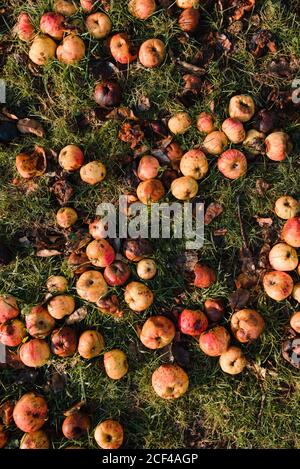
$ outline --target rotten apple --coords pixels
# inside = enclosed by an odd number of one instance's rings
[[[94,100],[100,107],[105,108],[112,108],[119,105],[121,101],[121,89],[118,83],[115,81],[104,80],[96,85],[94,92]]]
[[[242,122],[247,122],[251,120],[255,113],[255,104],[251,96],[245,95],[238,95],[231,98],[229,105],[229,114],[231,118],[236,119]]]
[[[137,262],[146,257],[151,255],[153,253],[153,249],[151,244],[149,240],[144,238],[140,238],[132,239],[129,238],[124,241],[123,247],[123,251],[126,258],[131,261]]]
[[[50,293],[64,293],[68,288],[68,283],[67,279],[63,276],[50,276],[47,280],[46,284],[47,288]]]
[[[75,299],[70,295],[57,295],[49,300],[47,307],[49,314],[54,318],[58,320],[62,319],[66,316],[68,316],[74,312],[75,308]]]
[[[199,344],[200,348],[206,355],[211,356],[219,356],[227,350],[229,346],[230,342],[230,335],[226,329],[222,326],[216,326],[204,332],[200,335]]]
[[[39,395],[34,392],[28,392],[21,397],[16,404],[13,411],[13,418],[16,425],[19,429],[26,433],[30,433],[39,430],[44,424],[47,418],[48,410],[47,403],[43,397]]]
[[[37,35],[34,39],[29,50],[29,57],[31,61],[37,65],[44,65],[50,60],[55,58],[55,54],[57,49],[57,45],[53,39],[48,36],[44,35]]]
[[[58,210],[58,211],[56,215],[56,220],[58,225],[61,227],[66,229],[71,227],[72,226],[77,222],[78,218],[77,212],[74,209],[70,207],[63,207]]]
[[[86,359],[91,359],[100,355],[104,348],[104,339],[101,333],[97,331],[93,330],[86,330],[80,335],[78,345],[78,352],[80,356]]]
[[[142,203],[146,205],[157,202],[165,195],[165,190],[162,183],[159,179],[150,179],[141,182],[137,188],[137,197]]]
[[[122,426],[119,422],[109,419],[102,422],[96,426],[94,434],[95,439],[97,443],[100,448],[109,450],[118,449],[122,445],[124,437],[124,431]]]
[[[81,180],[88,184],[93,185],[97,184],[105,179],[106,175],[106,168],[104,164],[100,161],[93,161],[83,165],[80,169],[80,174]]]
[[[35,33],[34,27],[31,22],[29,15],[25,12],[21,12],[19,16],[18,17],[17,22],[13,29],[13,33],[17,35],[20,40],[26,42],[33,40]]]
[[[104,239],[99,240],[94,240],[90,243],[88,245],[86,249],[86,253],[88,258],[93,265],[97,267],[104,268],[110,265],[115,259],[115,252],[112,246]]]
[[[263,331],[265,327],[265,323],[263,318],[257,311],[250,309],[244,309],[235,312],[231,318],[231,329],[235,337],[239,342],[243,343],[247,343],[252,341],[256,339],[260,336]]]
[[[42,339],[49,335],[55,326],[55,320],[49,313],[46,308],[42,305],[38,305],[30,309],[30,312],[26,316],[26,327],[29,333],[32,337]]]
[[[208,322],[207,318],[203,312],[199,310],[184,309],[179,315],[178,324],[179,330],[184,334],[194,336],[198,336],[208,328]]]
[[[117,260],[105,268],[104,273],[104,277],[108,285],[113,286],[120,286],[124,284],[129,279],[130,275],[130,269],[127,263]]]
[[[265,292],[268,296],[276,301],[281,301],[285,299],[291,295],[293,290],[294,285],[293,280],[290,275],[285,272],[277,271],[272,271],[265,274],[263,280],[263,284]]]
[[[110,50],[113,57],[116,61],[122,64],[128,64],[136,60],[137,56],[136,52],[133,49],[128,36],[126,33],[118,33],[113,36],[110,40]]]
[[[223,304],[220,300],[210,299],[206,299],[204,303],[204,310],[210,322],[215,323],[213,322],[218,322],[223,318],[224,314],[224,308]]]
[[[45,431],[41,430],[37,430],[29,433],[25,433],[22,438],[20,442],[20,449],[24,450],[28,449],[29,450],[36,450],[49,449],[50,445],[49,439]]]
[[[40,28],[41,32],[57,40],[62,40],[65,30],[65,18],[62,14],[55,12],[47,12],[42,15],[40,22]]]
[[[0,343],[6,346],[10,347],[14,347],[20,345],[26,336],[26,330],[24,325],[19,319],[14,319],[10,321],[0,325]]]
[[[90,417],[83,412],[78,411],[71,414],[67,416],[63,422],[62,427],[62,432],[65,437],[70,440],[75,440],[80,438],[87,434],[91,425]]]
[[[75,330],[69,327],[62,327],[62,328],[54,330],[51,335],[51,351],[56,355],[63,358],[72,356],[75,354],[77,347],[77,338]]]
[[[206,265],[200,264],[201,263],[196,263],[194,267],[194,276],[195,274],[194,282],[194,286],[198,288],[208,288],[212,286],[216,281],[216,274],[212,268]]]
[[[138,19],[142,20],[146,20],[147,19],[155,12],[156,8],[156,4],[155,0],[130,0],[128,4],[128,9],[131,14]]]
[[[214,119],[212,115],[206,112],[203,112],[198,116],[196,125],[198,129],[201,133],[204,133],[209,134],[217,130],[216,126],[215,125]]]
[[[11,295],[7,294],[2,294],[4,295],[0,295],[0,324],[15,318],[19,315],[20,312],[17,303],[16,299]]]
[[[171,320],[164,316],[159,315],[157,316],[153,316],[147,319],[143,326],[139,337],[144,346],[150,349],[159,349],[171,343],[175,336],[175,326]]]

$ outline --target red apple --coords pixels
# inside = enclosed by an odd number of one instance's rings
[[[209,133],[204,140],[203,144],[203,148],[206,153],[213,155],[220,155],[228,144],[228,140],[226,136],[223,132],[219,131],[214,131],[210,133]]]
[[[100,107],[105,108],[111,108],[119,105],[121,100],[121,90],[119,85],[117,82],[113,81],[104,80],[97,84],[94,91],[94,100]]]
[[[62,428],[63,435],[70,440],[75,440],[80,438],[87,434],[90,428],[91,424],[90,418],[85,413],[78,411],[66,417],[63,423]]]
[[[207,174],[208,170],[208,164],[207,159],[204,153],[199,149],[192,149],[183,155],[180,162],[180,170],[183,175],[191,177],[197,180],[202,179]]]
[[[132,62],[137,59],[137,54],[133,51],[128,35],[125,33],[114,34],[110,40],[110,50],[113,57],[116,61],[122,64],[127,64]]]
[[[276,301],[281,301],[285,299],[291,295],[293,290],[293,285],[294,287],[293,281],[290,275],[285,272],[276,271],[272,271],[265,274],[263,279],[263,283],[264,289],[267,295]]]
[[[137,173],[138,177],[143,181],[149,180],[157,177],[160,167],[159,161],[154,157],[150,155],[146,155],[141,158],[141,159],[138,166]]]
[[[14,319],[6,323],[0,325],[0,343],[7,346],[12,347],[20,345],[26,336],[26,330],[24,325],[19,319]]]
[[[266,153],[269,158],[274,161],[281,161],[285,160],[292,150],[293,147],[290,139],[289,135],[283,132],[274,132],[267,136],[265,141],[266,149]]]
[[[204,112],[203,112],[198,116],[197,121],[197,127],[200,132],[208,134],[212,133],[212,132],[217,130],[217,129],[215,125],[213,116],[211,114]]]
[[[238,150],[232,149],[224,152],[218,159],[217,165],[220,172],[226,177],[233,180],[241,177],[245,175],[247,171],[247,160],[244,154]]]
[[[148,18],[155,12],[156,8],[156,4],[155,0],[130,0],[128,4],[128,8],[130,13],[135,17],[141,20],[144,20]]]
[[[180,331],[184,334],[194,336],[198,336],[208,328],[208,322],[207,318],[203,312],[199,310],[184,309],[181,313],[179,317],[178,324]]]
[[[230,342],[230,336],[228,332],[223,326],[217,326],[204,332],[200,335],[199,342],[200,349],[208,356],[219,356],[227,350],[229,346]]]
[[[283,228],[281,232],[281,239],[287,243],[289,245],[293,247],[298,248],[300,247],[300,217],[294,217],[289,219],[288,219]]]
[[[205,265],[198,263],[194,266],[194,275],[195,273],[194,286],[195,286],[199,288],[208,288],[213,285],[216,281],[216,275],[213,269],[206,265]]]
[[[47,418],[48,408],[47,404],[44,398],[40,396],[34,392],[29,392],[24,394],[16,404],[13,411],[13,418],[15,423],[18,428],[24,432],[29,433],[39,430],[44,424]]]
[[[157,202],[165,195],[165,191],[163,186],[160,180],[158,179],[148,179],[150,180],[143,181],[138,185],[137,190],[137,196],[140,201],[144,204],[146,205]]]
[[[44,366],[48,361],[51,354],[50,349],[46,341],[41,339],[32,339],[22,345],[20,349],[20,359],[26,366],[36,368]]]
[[[221,301],[212,299],[206,299],[204,303],[204,310],[208,318],[212,323],[217,322],[218,322],[223,318],[224,314],[224,307]]]
[[[17,22],[13,29],[13,33],[16,34],[21,41],[29,42],[30,41],[34,38],[35,32],[33,25],[32,26],[30,18],[28,14],[29,13],[21,12],[19,16],[18,17]]]
[[[98,0],[80,0],[80,2],[81,6],[85,13],[86,12],[91,12],[94,8],[96,4],[97,2],[98,4]]]
[[[227,118],[223,123],[222,126],[222,130],[230,141],[235,144],[237,144],[241,143],[245,140],[246,134],[246,132],[243,125],[239,120],[231,118]]]
[[[0,424],[0,449],[4,448],[6,445],[8,441],[8,436],[5,430],[5,429],[4,425]]]
[[[54,12],[48,12],[43,14],[40,20],[40,29],[43,33],[48,35],[57,40],[62,40],[65,30],[65,17],[61,14]]]
[[[179,17],[178,22],[180,27],[184,32],[191,33],[195,32],[198,28],[200,19],[200,9],[188,8],[183,10],[183,11]]]
[[[63,42],[57,47],[56,54],[59,61],[64,63],[68,65],[76,64],[77,63],[84,58],[85,54],[85,44],[81,38],[75,34],[71,33],[63,39]]]
[[[115,261],[104,269],[104,277],[109,286],[118,286],[123,285],[127,281],[130,276],[130,270],[128,266],[129,265],[122,261]]]
[[[77,146],[72,144],[73,145],[68,145],[63,148],[60,152],[59,154],[58,161],[60,165],[64,170],[72,172],[73,171],[80,169],[84,162],[84,155],[81,149]]]
[[[62,328],[54,330],[51,335],[51,352],[60,357],[69,357],[74,355],[76,351],[77,347],[77,339],[75,330],[69,327],[62,327]]]
[[[92,264],[97,267],[103,268],[109,266],[115,259],[115,252],[112,246],[104,239],[100,240],[95,240],[88,244],[86,251],[87,256]]]

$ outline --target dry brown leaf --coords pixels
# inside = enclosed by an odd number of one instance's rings
[[[109,112],[106,116],[107,119],[126,120],[125,119],[137,121],[138,119],[135,115],[133,111],[129,108],[125,107],[114,108],[110,113]]]
[[[259,225],[259,226],[263,227],[267,225],[267,226],[271,226],[273,223],[273,219],[271,218],[262,218],[257,216],[256,219],[256,220]]]
[[[71,325],[80,322],[85,319],[88,313],[88,311],[86,307],[81,307],[73,312],[67,319],[65,322],[67,325]]]
[[[39,122],[33,119],[27,118],[22,119],[18,120],[17,125],[18,130],[23,134],[33,134],[41,138],[43,138],[45,134],[44,128],[42,126]]]
[[[223,212],[223,207],[218,203],[212,202],[207,208],[205,213],[204,222],[205,225],[208,225],[217,217]]]
[[[54,256],[61,255],[64,253],[57,251],[59,250],[51,249],[41,249],[36,252],[36,255],[39,257],[49,257]]]
[[[86,406],[86,401],[82,400],[74,405],[69,409],[64,412],[63,415],[67,417],[75,414],[83,410]]]

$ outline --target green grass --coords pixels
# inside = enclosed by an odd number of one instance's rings
[[[159,266],[159,274],[149,285],[155,293],[155,302],[149,311],[138,316],[126,309],[121,288],[115,290],[125,310],[125,318],[117,320],[102,315],[89,303],[87,319],[75,328],[82,330],[90,326],[103,332],[106,343],[105,351],[117,346],[127,353],[130,366],[129,374],[119,382],[110,382],[103,370],[100,359],[85,362],[77,355],[69,359],[52,358],[50,363],[24,381],[24,371],[1,370],[0,387],[0,403],[9,398],[16,399],[24,392],[33,388],[45,395],[50,407],[49,420],[46,425],[54,448],[63,448],[69,444],[61,435],[62,412],[81,399],[87,400],[94,426],[106,417],[116,418],[125,425],[126,448],[183,448],[192,444],[200,448],[300,448],[297,420],[300,410],[299,372],[289,367],[281,358],[280,349],[283,332],[290,316],[299,307],[291,300],[276,304],[260,292],[252,295],[249,305],[262,313],[266,321],[266,331],[259,341],[243,348],[250,362],[266,370],[266,378],[260,379],[252,366],[236,378],[225,375],[219,368],[217,359],[206,358],[199,350],[196,341],[187,339],[191,359],[188,371],[191,383],[189,392],[176,402],[165,402],[156,396],[151,387],[151,375],[154,369],[169,358],[160,352],[146,352],[141,349],[136,331],[147,315],[170,312],[177,296],[185,290],[185,305],[202,308],[205,298],[221,296],[227,305],[224,325],[230,320],[230,310],[227,299],[235,288],[234,281],[240,271],[238,256],[242,242],[237,214],[236,196],[240,195],[241,212],[250,247],[256,255],[263,244],[261,230],[254,216],[272,216],[277,234],[282,223],[272,214],[276,197],[287,193],[299,199],[300,194],[299,149],[295,138],[294,153],[283,163],[273,163],[260,156],[250,164],[247,176],[235,182],[226,181],[216,169],[215,158],[209,157],[210,171],[200,185],[199,196],[207,203],[218,200],[224,207],[224,213],[205,230],[205,246],[199,251],[199,258],[218,270],[218,282],[209,290],[201,291],[188,288],[181,275],[172,266],[181,246],[174,240],[156,242],[155,258]],[[68,67],[56,61],[47,66],[35,77],[27,66],[27,45],[12,38],[8,32],[20,10],[27,10],[37,26],[41,12],[50,10],[52,2],[39,0],[32,6],[18,0],[12,0],[7,23],[0,32],[12,48],[0,73],[8,85],[7,107],[13,112],[38,118],[47,130],[44,140],[28,135],[6,146],[0,146],[0,239],[9,243],[16,257],[11,264],[0,269],[0,293],[9,292],[17,297],[23,309],[42,301],[46,291],[45,284],[49,275],[63,273],[70,279],[70,290],[75,296],[75,278],[62,257],[42,259],[36,257],[33,247],[21,247],[17,240],[25,235],[31,240],[36,232],[56,229],[55,214],[59,206],[50,191],[53,179],[45,175],[37,180],[38,190],[27,195],[11,183],[17,175],[14,164],[17,153],[39,144],[58,153],[63,146],[71,143],[78,144],[84,149],[87,160],[100,159],[108,166],[108,176],[102,185],[95,188],[84,186],[77,173],[69,178],[75,190],[69,203],[78,210],[83,226],[87,229],[86,221],[93,218],[98,203],[114,200],[127,188],[123,178],[122,158],[130,152],[129,146],[118,140],[119,121],[94,122],[87,129],[77,130],[75,117],[87,114],[93,105],[92,94],[96,79],[90,74],[88,64],[95,58],[112,60],[103,42],[92,41],[84,34],[88,51],[87,57],[77,66]],[[257,28],[249,18],[244,31],[237,35],[235,49],[227,60],[222,56],[209,64],[206,78],[213,86],[211,94],[205,94],[188,110],[193,120],[202,110],[209,110],[212,100],[220,123],[225,118],[228,101],[234,93],[250,93],[260,108],[266,105],[266,91],[291,89],[291,81],[268,74],[268,65],[275,57],[300,57],[299,20],[293,10],[285,11],[278,1],[257,1],[257,10],[261,16],[260,28],[270,28],[278,38],[279,47],[276,55],[255,59],[246,47]],[[122,105],[135,109],[140,97],[147,96],[151,101],[151,110],[138,114],[143,119],[166,118],[176,111],[185,109],[175,99],[184,86],[181,74],[168,55],[162,68],[145,70],[135,62],[119,77],[123,93]],[[126,30],[137,44],[150,37],[160,37],[173,52],[188,62],[203,44],[192,37],[187,43],[180,43],[177,22],[160,10],[146,22],[136,21],[128,14],[125,1],[116,0],[110,12],[114,32]],[[223,31],[225,21],[215,9],[203,6],[203,26],[215,31]],[[185,151],[203,141],[194,125],[186,135],[176,138]],[[54,393],[48,381],[55,370],[66,374],[67,384],[62,392]],[[263,178],[273,186],[264,197],[259,197],[255,189],[257,178]],[[292,135],[299,130],[300,119],[290,119],[287,114],[285,127]],[[17,447],[21,432],[12,429],[9,447]],[[96,448],[92,434],[76,444],[90,448]],[[212,234],[217,227],[228,230],[225,238],[216,238]],[[146,141],[152,151],[156,142]],[[79,12],[75,19],[82,21],[83,15]],[[76,296],[77,306],[84,303]],[[53,160],[49,163],[57,169]]]

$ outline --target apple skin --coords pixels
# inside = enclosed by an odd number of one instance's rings
[[[20,345],[27,334],[24,324],[18,319],[14,319],[9,322],[0,325],[0,343],[6,346],[10,347],[14,347]]]
[[[155,277],[155,276],[157,272],[157,266],[154,260],[152,259],[143,259],[137,263],[137,273],[140,278],[144,280],[150,280]]]
[[[228,140],[224,132],[220,131],[213,131],[207,135],[203,142],[203,149],[206,153],[217,156],[221,154],[227,146],[228,144]]]
[[[247,365],[247,361],[241,349],[237,347],[231,346],[220,356],[219,363],[221,368],[224,372],[229,374],[234,375],[241,373]]]
[[[219,356],[227,350],[229,346],[230,342],[230,336],[227,330],[222,326],[215,326],[213,328],[203,332],[200,336],[199,340],[199,344],[200,348],[206,355],[211,356]]]
[[[300,312],[295,312],[292,316],[290,320],[290,325],[294,331],[300,334]]]
[[[103,350],[104,346],[104,339],[101,333],[97,331],[93,330],[86,330],[80,335],[78,345],[78,351],[80,356],[86,359],[91,359],[96,357],[100,355]]]
[[[179,112],[170,118],[168,122],[168,126],[170,130],[173,134],[182,134],[186,133],[189,128],[191,127],[192,123],[191,119],[188,114],[189,113],[183,112]]]
[[[110,40],[110,50],[113,57],[116,61],[122,64],[128,64],[136,60],[137,55],[134,51],[132,54],[132,49],[128,35],[125,33],[118,33],[113,36]]]
[[[46,341],[41,339],[32,339],[22,345],[20,349],[20,358],[22,362],[26,366],[34,368],[38,368],[44,366],[48,361],[51,355],[50,349]]]
[[[104,273],[104,277],[106,281],[109,286],[120,286],[126,283],[130,276],[130,270],[129,266],[125,262],[119,261],[117,260],[105,268]]]
[[[128,9],[131,14],[135,17],[141,20],[145,20],[151,16],[155,11],[157,7],[156,4],[155,0],[130,0],[128,4]]]
[[[15,318],[19,315],[20,312],[16,300],[12,295],[5,294],[0,296],[0,324]]]
[[[194,8],[199,6],[200,0],[176,0],[176,2],[177,6],[183,9],[190,8]]]
[[[183,176],[188,176],[193,178],[196,180],[202,179],[207,174],[208,170],[208,163],[207,159],[205,155],[201,150],[197,149],[192,149],[183,155],[180,162],[180,170]]]
[[[144,346],[148,348],[153,350],[162,348],[171,343],[175,336],[175,327],[172,321],[164,316],[152,316],[146,320],[141,330],[140,339]]]
[[[194,336],[198,336],[208,328],[208,322],[207,318],[203,312],[199,310],[184,309],[181,313],[179,317],[178,324],[179,330],[184,334]]]
[[[208,288],[213,285],[216,281],[216,275],[213,269],[209,266],[198,263],[194,266],[194,271],[195,277],[194,282],[194,286],[198,288]]]
[[[110,265],[115,259],[115,252],[112,246],[104,239],[100,240],[95,240],[88,244],[86,251],[87,256],[92,264],[97,267],[104,268]]]
[[[95,7],[95,5],[98,0],[80,0],[80,3],[82,8],[84,12],[91,12]]]
[[[36,431],[24,434],[20,442],[20,449],[24,450],[27,449],[32,450],[36,450],[49,449],[50,445],[49,439],[46,433],[42,430],[38,430]]]
[[[152,255],[153,249],[149,239],[143,238],[131,239],[129,238],[124,241],[123,247],[123,251],[126,258],[130,261],[137,262],[146,257]]]
[[[48,35],[57,40],[62,40],[64,35],[65,27],[64,28],[65,17],[59,13],[53,12],[47,12],[42,15],[40,22],[40,28],[41,32]]]
[[[68,316],[74,312],[75,308],[75,299],[70,295],[58,295],[56,296],[51,298],[47,306],[49,314],[54,318],[58,320],[62,319],[66,316]]]
[[[269,254],[269,260],[271,267],[275,270],[287,272],[285,271],[294,271],[297,267],[299,262],[297,252],[294,248],[285,243],[277,243],[271,250]]]
[[[300,217],[294,217],[287,220],[281,232],[281,239],[289,245],[295,248],[299,248],[300,246]]]
[[[80,167],[80,176],[82,181],[88,184],[93,185],[97,184],[104,180],[106,176],[107,171],[105,165],[100,161],[92,161]]]
[[[150,155],[146,155],[141,158],[141,159],[138,166],[137,173],[138,178],[142,181],[146,181],[147,180],[156,178],[158,174],[160,167],[159,161],[154,157]]]
[[[59,165],[65,170],[69,172],[75,171],[79,169],[83,165],[84,161],[84,155],[82,151],[78,146],[74,145],[67,145],[60,151],[58,159]]]
[[[26,433],[30,433],[39,430],[44,424],[47,418],[48,411],[48,407],[47,403],[43,397],[39,395],[34,392],[28,392],[22,396],[16,404],[13,411],[13,418],[16,425],[20,430]]]
[[[70,440],[74,440],[83,437],[87,433],[90,428],[91,424],[90,418],[82,412],[79,411],[66,417],[63,423],[62,428],[63,435]]]
[[[141,312],[147,309],[153,303],[154,297],[153,293],[147,286],[140,282],[131,282],[125,287],[124,297],[125,301],[129,307],[131,309],[136,312]]]
[[[263,279],[263,283],[264,289],[267,295],[271,298],[276,301],[281,301],[285,299],[291,295],[294,287],[293,281],[290,275],[285,272],[276,271],[272,271],[265,274]]]
[[[32,337],[42,339],[48,336],[55,326],[55,320],[48,312],[46,308],[42,305],[38,305],[33,307],[30,312],[26,316],[26,327],[29,333]]]
[[[224,315],[224,307],[221,301],[212,299],[206,299],[204,303],[204,309],[205,313],[209,320],[209,321],[213,323],[221,321]]]
[[[94,436],[97,443],[100,448],[108,450],[118,449],[123,444],[124,436],[124,432],[123,428],[120,423],[112,419],[108,419],[98,424],[95,430]]]
[[[235,337],[238,341],[242,343],[246,343],[251,342],[259,337],[263,331],[265,327],[265,323],[263,318],[257,311],[249,309],[244,309],[235,312],[231,318],[231,329]]]
[[[13,29],[13,33],[17,35],[20,40],[26,42],[33,40],[35,33],[34,27],[31,23],[30,18],[28,14],[22,11],[18,17],[17,22]]]
[[[94,92],[94,99],[97,104],[101,107],[106,109],[107,108],[109,109],[119,105],[121,101],[121,88],[117,82],[113,81],[104,80],[96,85]]]
[[[226,177],[232,180],[237,179],[245,175],[247,171],[247,160],[244,154],[238,150],[231,149],[222,153],[218,159],[217,166],[220,172]]]
[[[76,212],[73,208],[67,207],[63,207],[58,210],[58,211],[56,215],[56,221],[58,225],[62,228],[67,229],[74,225],[77,221],[78,220],[78,216]]]
[[[70,16],[74,15],[77,12],[78,8],[73,2],[74,1],[60,0],[55,0],[54,5],[54,9],[56,12],[61,14],[67,17]]]
[[[106,282],[101,272],[89,270],[83,273],[79,278],[76,285],[77,294],[84,300],[92,302],[96,302],[107,293],[108,287]]]
[[[77,347],[77,339],[75,330],[69,327],[62,327],[62,328],[54,330],[51,335],[51,349],[52,353],[58,356],[63,358],[72,356],[75,354]]]
[[[283,132],[273,132],[272,134],[268,135],[265,141],[266,149],[266,156],[273,161],[281,161],[285,160],[292,150],[293,147],[290,139],[289,135]]]
[[[296,217],[297,213],[298,215],[300,211],[300,203],[292,197],[288,196],[282,196],[276,200],[275,207],[275,212],[278,217],[285,220]]]
[[[235,144],[237,144],[241,143],[245,140],[246,134],[246,132],[243,125],[240,121],[236,119],[228,118],[223,122],[222,126],[222,130],[230,141]]]
[[[231,118],[236,119],[242,122],[247,122],[251,120],[255,113],[255,104],[251,96],[245,95],[238,95],[231,98],[229,105],[229,114]]]
[[[126,354],[121,350],[117,349],[113,349],[105,353],[103,358],[104,360],[104,367],[108,377],[114,380],[118,380],[123,378],[127,374],[128,370],[128,364]]]
[[[189,176],[183,176],[174,180],[171,185],[171,192],[174,197],[179,200],[189,200],[193,198],[197,195],[199,189],[197,181],[193,178]]]
[[[215,125],[213,116],[210,114],[205,112],[201,112],[197,119],[197,125],[196,123],[198,130],[202,133],[209,134],[217,130],[216,126]]]
[[[164,399],[176,399],[180,397],[185,394],[188,389],[189,385],[189,380],[188,376],[184,370],[177,365],[173,364],[162,364],[159,368],[155,370],[152,376],[152,386],[156,394],[160,397]]]
[[[157,39],[149,39],[143,42],[139,50],[139,60],[145,68],[153,68],[157,67],[161,65],[165,57],[165,45],[161,40]]]

